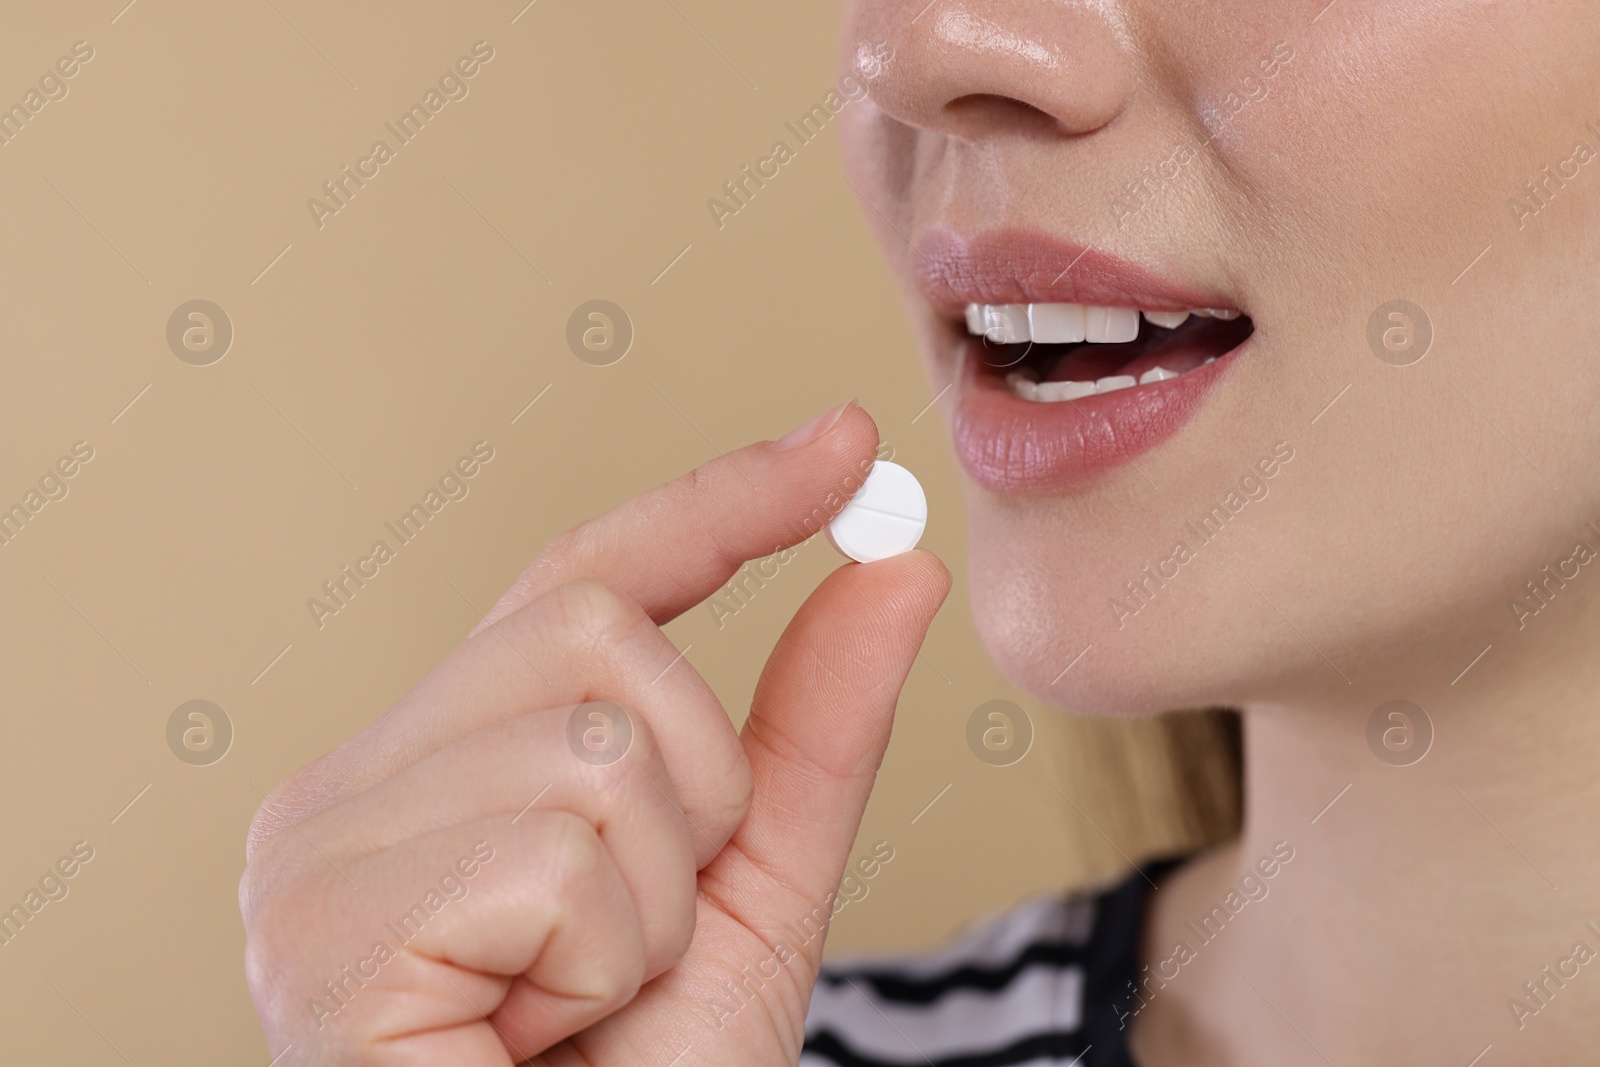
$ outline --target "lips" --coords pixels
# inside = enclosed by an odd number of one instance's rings
[[[916,282],[931,306],[946,320],[948,347],[959,363],[953,434],[957,455],[971,478],[992,491],[1019,495],[1059,494],[1084,488],[1136,460],[1177,433],[1201,407],[1211,390],[1249,349],[1255,323],[1225,293],[1159,275],[1101,251],[1028,231],[1008,229],[963,238],[947,230],[935,230],[918,243]]]

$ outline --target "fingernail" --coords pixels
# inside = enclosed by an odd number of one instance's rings
[[[799,448],[817,439],[836,424],[848,408],[856,404],[857,400],[853,399],[844,404],[819,414],[781,437],[774,444],[775,450],[790,450]]]

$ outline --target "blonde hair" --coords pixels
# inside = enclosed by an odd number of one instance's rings
[[[1242,812],[1242,728],[1237,711],[1215,708],[1132,718],[1074,716],[1067,730],[1068,797],[1096,832],[1085,839],[1083,870],[1085,884],[1101,882],[1126,873],[1129,863],[1198,851],[1239,834]]]

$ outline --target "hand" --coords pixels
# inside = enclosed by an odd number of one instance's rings
[[[889,736],[897,696],[950,580],[942,563],[925,551],[833,571],[801,607],[766,662],[744,730],[736,733],[715,695],[658,627],[717,592],[743,563],[797,543],[837,512],[870,468],[879,437],[870,418],[852,402],[810,442],[784,450],[766,441],[727,455],[565,533],[546,547],[468,639],[376,722],[278,787],[254,818],[240,892],[249,986],[278,1064],[500,1067],[529,1060],[554,1067],[795,1064],[824,937],[798,943],[789,926],[825,923]]]

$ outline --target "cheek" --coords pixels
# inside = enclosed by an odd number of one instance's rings
[[[911,184],[917,167],[918,135],[912,127],[892,120],[868,97],[845,107],[835,120],[847,177],[866,203],[861,203],[858,215],[865,221],[892,266],[909,254],[902,232],[910,232]]]
[[[1360,636],[1403,643],[1430,627],[1456,631],[1467,618],[1489,631],[1501,625],[1508,595],[1583,534],[1583,521],[1600,511],[1600,383],[1592,340],[1600,329],[1600,275],[1591,267],[1600,237],[1600,158],[1548,178],[1581,142],[1600,153],[1600,26],[1578,3],[1340,3],[1309,33],[1292,37],[1297,55],[1273,80],[1271,97],[1244,110],[1217,144],[1255,208],[1229,222],[1250,241],[1242,256],[1271,280],[1253,297],[1274,329],[1256,403],[1286,409],[1281,423],[1300,427],[1348,384],[1343,400],[1305,434],[1306,467],[1289,475],[1313,497],[1293,506],[1274,491],[1263,510],[1274,518],[1261,547],[1271,561],[1300,559],[1299,568],[1268,588],[1294,589],[1313,622],[1280,605],[1321,643]],[[1434,345],[1421,363],[1388,367],[1367,351],[1366,322],[1379,306],[1398,297],[1420,304],[1433,325]]]
[[[1296,54],[1268,83],[1270,97],[1243,110],[1215,140],[1225,179],[1240,186],[1231,229],[1250,236],[1253,256],[1276,260],[1311,284],[1329,284],[1329,260],[1341,270],[1343,286],[1391,295],[1451,294],[1517,262],[1525,254],[1505,244],[1523,234],[1507,204],[1545,164],[1566,158],[1580,138],[1599,148],[1584,122],[1599,117],[1600,23],[1575,16],[1579,4],[1521,2],[1344,0],[1313,27],[1280,26]],[[1594,193],[1569,199],[1600,200],[1600,166],[1593,166]],[[1492,255],[1457,282],[1476,255],[1492,247]],[[1537,67],[1507,44],[1539,57]],[[1558,226],[1572,229],[1580,220],[1568,216]]]

